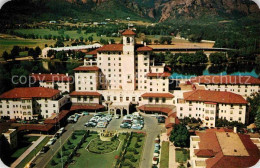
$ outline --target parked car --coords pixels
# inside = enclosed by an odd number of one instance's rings
[[[74,121],[75,124],[78,120],[79,118],[79,115],[76,115],[73,121]]]
[[[45,146],[41,149],[40,153],[42,154],[47,152],[50,148],[49,146]]]
[[[131,124],[130,124],[126,122],[119,125],[121,126],[119,127],[124,128],[131,128]]]
[[[133,124],[131,128],[132,129],[141,130],[143,128],[139,125],[135,124]]]
[[[51,138],[46,145],[48,146],[52,145],[56,142],[57,138]]]
[[[88,122],[84,124],[84,126],[89,127],[95,127],[97,124],[94,122]]]
[[[120,115],[115,115],[115,118],[118,119],[120,118]]]
[[[83,114],[82,112],[83,116],[88,115],[90,114],[87,112],[83,112]]]
[[[98,122],[97,124],[97,128],[106,128],[107,126],[107,122],[105,122],[101,121],[103,122]]]

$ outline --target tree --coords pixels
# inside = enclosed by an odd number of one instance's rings
[[[188,36],[189,41],[194,42],[201,42],[201,41],[203,37],[203,35],[201,34],[192,34]]]
[[[70,36],[68,35],[65,36],[66,41],[69,41],[70,40]]]
[[[35,52],[38,56],[41,55],[42,51],[38,45],[35,49]]]
[[[156,44],[159,44],[159,40],[155,39],[157,40],[154,40],[155,45]]]
[[[0,135],[0,158],[3,163],[7,165],[9,165],[11,162],[11,150],[10,145],[8,141],[4,135]]]
[[[5,50],[2,55],[2,57],[5,59],[3,60],[8,60],[9,56],[9,55]]]
[[[248,103],[249,101],[250,106],[249,111],[250,109],[249,116],[249,123],[254,123],[257,118],[257,123],[258,121],[259,123],[259,117],[258,118],[257,115],[258,113],[258,117],[259,116],[258,112],[259,112],[259,108],[260,104],[259,106],[260,98],[260,92],[256,93],[255,93],[251,95],[251,96],[247,98]]]
[[[173,142],[176,147],[189,147],[190,134],[185,125],[179,124],[180,125],[175,125],[170,135],[170,141]]]
[[[258,111],[256,112],[255,123],[258,129],[259,127],[260,129],[260,106],[259,104]]]
[[[81,35],[80,40],[82,43],[84,40],[84,39]]]
[[[113,44],[115,44],[115,40],[114,39],[110,39],[110,43]]]
[[[56,165],[56,161],[55,163],[54,159],[51,160],[51,165],[54,166]]]
[[[57,47],[64,47],[64,43],[60,40],[58,40],[55,44],[54,46]]]
[[[219,53],[221,52],[217,53],[211,53],[209,57],[211,63],[216,64],[220,64],[228,62],[227,61],[226,55],[223,53]]]
[[[81,30],[80,27],[77,31],[78,34],[81,34]]]
[[[151,39],[146,38],[142,40],[144,41],[143,42],[147,44],[148,45],[152,43]]]
[[[93,37],[91,36],[89,36],[88,39],[91,44],[93,41]]]
[[[160,37],[159,42],[161,44],[166,44],[164,43],[171,44],[172,42],[172,38],[170,37]]]
[[[197,61],[195,62],[200,63],[207,63],[208,61],[207,55],[202,51],[197,51],[195,55],[196,55]]]
[[[19,56],[20,48],[19,46],[14,46],[12,50],[11,51],[10,57],[13,61],[17,55],[18,56]]]
[[[33,56],[34,52],[35,52],[33,48],[29,48],[28,52],[28,56]]]

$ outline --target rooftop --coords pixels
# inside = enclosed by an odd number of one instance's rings
[[[224,76],[216,76],[212,75],[214,76],[200,76],[192,78],[191,77],[191,81],[194,83],[209,84],[255,84],[260,85],[260,79],[250,76],[232,76],[228,75]]]
[[[99,68],[96,66],[82,66],[75,68],[74,71],[99,71]]]
[[[211,102],[228,104],[247,104],[247,101],[240,95],[234,93],[228,92],[219,91],[201,90],[194,90],[196,91],[184,92],[183,95],[185,100],[188,101],[194,101]]]
[[[162,72],[164,73],[147,73],[146,76],[149,77],[158,77],[156,78],[165,77],[170,77],[171,75],[171,74],[167,72]]]
[[[78,91],[72,91],[74,92],[70,93],[70,96],[101,96],[101,94],[97,92],[92,92]]]
[[[67,82],[72,81],[72,77],[70,77],[65,74],[31,74],[31,77],[36,81],[52,82]]]
[[[21,98],[25,99],[40,98],[51,98],[56,95],[60,93],[60,91],[58,90],[53,89],[49,88],[39,87],[29,87],[27,88],[15,88],[6,92],[1,95],[0,94],[0,98],[5,99],[17,99]]]
[[[196,134],[200,137],[199,147],[199,151],[195,151],[204,154],[198,156],[203,157],[211,157],[206,160],[206,168],[212,168],[227,167],[231,168],[242,167],[250,167],[256,164],[260,158],[260,154],[259,150],[255,144],[250,140],[250,135],[237,134],[229,131],[213,129],[214,130],[206,130],[206,132],[200,132]],[[208,156],[202,156],[206,154]]]
[[[136,33],[129,29],[125,30],[122,34],[123,35],[136,35]]]
[[[173,98],[174,96],[172,94],[168,93],[145,93],[140,96],[142,97],[146,97],[147,98],[151,97],[158,98]]]
[[[105,45],[102,47],[97,49],[97,51],[115,51],[122,52],[123,50],[123,44],[107,44],[109,45]]]
[[[230,132],[216,132],[216,135],[220,145],[221,149],[223,153],[223,155],[228,156],[249,156],[249,155],[246,149],[238,135],[238,134]]]
[[[142,46],[144,47],[139,47],[138,46],[137,51],[141,52],[144,51],[152,51],[153,49],[152,48],[147,46]]]

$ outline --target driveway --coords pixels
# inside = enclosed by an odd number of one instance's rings
[[[147,168],[152,166],[152,160],[154,148],[154,141],[156,137],[160,134],[162,130],[164,131],[165,129],[163,125],[158,125],[157,120],[153,117],[148,116],[144,116],[144,120],[145,124],[143,130],[138,130],[124,129],[120,128],[120,125],[123,119],[124,118],[117,119],[113,118],[111,122],[109,124],[107,128],[109,130],[113,130],[124,131],[134,131],[136,132],[141,131],[146,132],[146,140],[141,159],[140,166],[142,168]],[[67,140],[70,137],[74,130],[102,130],[105,128],[96,128],[84,127],[84,124],[90,120],[90,118],[94,115],[87,115],[89,116],[84,116],[79,119],[77,123],[73,124],[68,124],[65,128],[66,131],[63,134],[55,143],[55,144],[51,146],[49,151],[47,153],[38,155],[33,162],[37,165],[34,167],[38,168],[42,168],[45,167],[52,158]]]

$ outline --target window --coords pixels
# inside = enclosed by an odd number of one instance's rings
[[[165,103],[166,102],[166,98],[162,98],[162,102]]]
[[[180,111],[184,110],[183,109],[183,107],[180,107]]]
[[[149,102],[152,103],[153,102],[153,98],[149,98]]]
[[[90,96],[90,101],[93,101],[94,100],[93,96]]]
[[[159,101],[159,98],[156,98],[156,103],[160,102]]]

